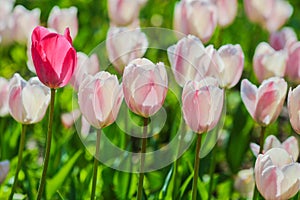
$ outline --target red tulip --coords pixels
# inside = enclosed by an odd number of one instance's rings
[[[31,49],[32,57],[36,72],[38,77],[42,83],[49,87],[54,89],[59,88],[64,86],[68,83],[71,78],[76,66],[77,59],[76,58],[76,52],[72,45],[72,40],[70,36],[70,32],[68,28],[65,31],[64,35],[49,32],[49,30],[43,27],[39,26],[34,29],[31,37],[32,41]]]

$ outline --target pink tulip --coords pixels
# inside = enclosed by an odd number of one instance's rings
[[[272,48],[268,43],[262,42],[256,48],[255,53],[253,59],[253,67],[257,78],[258,78],[259,82],[261,82],[266,79],[274,76],[279,77],[283,77],[285,73],[286,66],[288,56],[286,51],[282,50],[277,51]]]
[[[8,98],[9,96],[9,84],[8,80],[7,80],[4,78],[0,77],[0,116],[4,116],[8,114],[9,114]]]
[[[135,22],[138,18],[141,7],[148,1],[146,0],[108,0],[108,12],[111,23],[117,26],[127,26]]]
[[[294,90],[290,89],[288,96],[288,107],[290,122],[294,130],[299,134],[300,134],[300,118],[299,114],[300,108],[300,86],[297,86]]]
[[[275,200],[288,199],[292,197],[299,191],[300,185],[300,164],[294,162],[288,153],[284,149],[280,148],[272,148],[264,154],[259,154],[256,161],[255,166],[255,175],[256,185],[259,191],[265,199],[270,200]]]
[[[242,100],[251,116],[256,122],[262,126],[268,125],[275,121],[279,115],[282,109],[286,95],[287,89],[287,84],[283,78],[273,77],[263,81],[259,88],[258,88],[246,79],[243,80],[241,84],[241,96]]]
[[[237,0],[214,0],[217,7],[218,19],[218,23],[221,27],[225,27],[231,24],[234,20],[237,14],[238,5]]]
[[[8,18],[6,17],[10,15],[12,11],[14,6],[15,0],[0,0],[0,23],[6,20]]]
[[[212,67],[216,68],[214,74],[211,75],[216,77],[219,81],[220,86],[226,88],[231,88],[235,86],[237,84],[241,77],[244,65],[244,54],[242,49],[240,45],[239,44],[235,45],[228,44],[228,45],[221,46],[217,52],[215,49],[212,58],[212,63],[211,67]]]
[[[77,52],[77,65],[73,74],[72,78],[70,79],[70,83],[77,92],[79,89],[79,87],[83,80],[86,74],[87,75],[88,74],[93,75],[100,71],[99,61],[98,58],[96,54],[93,54],[89,57],[85,54],[81,52]]]
[[[78,29],[77,8],[73,6],[68,8],[64,8],[60,9],[58,6],[54,6],[50,12],[47,23],[49,28],[53,29],[58,32],[58,33],[63,34],[65,30],[65,27],[69,27],[70,31],[70,35],[74,40],[77,35],[78,31]]]
[[[259,23],[259,24],[270,32],[273,32],[279,29],[287,20],[292,14],[293,13],[293,9],[291,5],[286,1],[282,0],[267,0],[263,1],[257,0],[244,0],[245,10],[247,15],[252,22],[254,22]]]
[[[297,36],[293,29],[289,27],[284,27],[284,28],[277,32],[272,32],[269,38],[269,42],[272,47],[276,50],[290,49],[288,48],[294,43],[298,41]]]
[[[22,43],[26,44],[26,43],[28,39],[31,35],[34,28],[40,24],[40,9],[37,8],[32,10],[28,10],[24,7],[20,5],[18,5],[14,8],[13,13],[14,23],[14,32],[13,30],[14,36],[14,40],[20,43]]]
[[[61,116],[61,121],[64,127],[68,129],[72,127],[74,123],[81,115],[81,113],[79,109],[76,109],[71,112],[67,113],[63,113]]]
[[[31,78],[27,83],[19,74],[15,74],[10,81],[9,86],[9,110],[12,117],[17,121],[23,124],[31,124],[36,123],[42,120],[45,114],[50,101],[50,89],[46,87],[39,81],[37,77]]]
[[[285,72],[288,79],[293,82],[298,83],[300,83],[300,42],[295,42],[297,43],[293,43],[293,45],[291,45],[289,49],[289,53],[286,70]]]
[[[130,110],[137,114],[146,118],[155,114],[162,106],[164,102],[167,93],[168,87],[168,82],[167,73],[163,63],[153,64],[150,60],[143,58],[139,59],[136,59],[129,63],[125,68],[123,75],[123,89],[125,100]]]
[[[54,33],[50,33],[46,28],[39,26],[34,29],[32,36],[32,42],[31,49],[32,57],[35,68],[37,75],[42,83],[51,88],[59,88],[64,86],[68,83],[72,76],[76,66],[76,52],[72,45],[72,38],[71,40],[69,29],[67,28],[64,35]]]
[[[253,168],[249,168],[251,169],[244,169],[239,171],[235,179],[234,186],[235,189],[240,193],[243,198],[252,199],[253,195],[254,188],[255,184],[254,179],[254,172]]]
[[[190,128],[195,132],[200,134],[209,131],[214,128],[217,124],[220,118],[222,112],[224,97],[224,91],[218,87],[218,81],[212,78],[207,78],[198,82],[196,81],[191,81],[187,82],[183,89],[182,96],[182,108],[183,114],[185,121]]]
[[[79,107],[81,112],[85,118],[90,124],[96,128],[103,128],[111,124],[116,120],[119,110],[123,98],[122,87],[119,83],[117,77],[107,72],[101,71],[93,76],[91,75],[86,75],[86,77],[80,85],[78,95],[78,99]]]
[[[201,41],[205,43],[209,41],[215,30],[217,23],[217,9],[216,5],[209,1],[201,0],[182,0],[176,4],[174,12],[174,30],[181,32],[185,34],[191,34],[195,35],[201,39]]]
[[[138,28],[132,30],[128,28],[124,27],[110,27],[107,34],[106,45],[107,50],[109,59],[119,73],[122,74],[125,66],[129,64],[129,62],[137,58],[141,58],[145,53],[148,47],[148,43],[146,35]]]
[[[1,161],[0,164],[0,186],[1,184],[2,183],[3,183],[9,171],[10,166],[10,162],[7,160],[3,161]]]
[[[11,15],[7,15],[3,21],[0,21],[0,42],[1,46],[6,46],[12,44],[14,40],[14,34],[12,34],[14,31],[15,22],[13,16]],[[1,4],[0,8],[2,6]]]
[[[299,148],[297,139],[293,136],[291,136],[288,138],[282,143],[273,135],[269,135],[265,140],[263,149],[263,153],[264,153],[273,148],[282,148],[284,149],[290,154],[294,161],[297,161],[299,154]],[[256,143],[251,143],[250,146],[253,153],[256,157],[259,153],[259,145],[255,144]]]

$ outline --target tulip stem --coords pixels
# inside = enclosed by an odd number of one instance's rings
[[[51,144],[52,138],[52,129],[54,110],[55,96],[55,92],[56,92],[54,88],[51,88],[51,98],[49,110],[48,129],[46,140],[46,148],[44,162],[43,170],[42,175],[39,186],[38,191],[37,200],[40,200],[42,197],[45,185],[48,166],[50,155]]]
[[[18,160],[17,167],[14,179],[14,181],[11,192],[9,198],[9,200],[12,200],[13,198],[14,193],[17,185],[19,172],[21,168],[22,162],[22,156],[25,144],[25,136],[27,125],[23,124],[22,125],[22,129],[21,134],[19,147],[18,154]]]
[[[196,200],[197,198],[197,183],[199,170],[200,158],[200,152],[201,144],[202,134],[197,134],[197,140],[195,156],[194,171],[193,183],[192,190],[192,200]]]
[[[96,147],[94,159],[94,165],[93,174],[92,189],[91,196],[91,200],[94,200],[95,196],[96,187],[97,179],[98,164],[99,162],[97,156],[99,156],[100,148],[101,131],[101,129],[98,129],[97,132]]]
[[[141,200],[142,198],[143,187],[144,173],[145,156],[146,150],[147,136],[147,132],[148,118],[144,118],[144,122],[143,135],[142,141],[141,158],[141,164],[139,177],[138,190],[137,196],[137,200]]]
[[[266,127],[264,126],[261,127],[260,140],[260,145],[259,154],[263,153],[264,139]]]

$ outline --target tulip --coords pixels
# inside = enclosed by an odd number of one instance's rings
[[[257,188],[264,198],[268,200],[272,200],[289,199],[295,195],[299,191],[300,185],[300,164],[294,162],[288,153],[284,149],[280,148],[272,148],[264,154],[259,154],[255,163],[255,176],[256,184]]]
[[[238,7],[237,0],[215,0],[215,3],[217,7],[218,19],[218,23],[221,27],[225,27],[231,24],[234,20],[237,14],[237,9]]]
[[[167,92],[168,88],[168,84],[167,73],[163,63],[153,64],[150,60],[143,58],[139,59],[136,59],[129,63],[125,68],[123,76],[123,87],[124,97],[127,104],[130,109],[135,113],[146,118],[147,118],[155,114],[162,106],[164,102]]]
[[[7,80],[4,78],[0,77],[0,116],[4,116],[8,114],[9,114],[9,108],[8,104],[9,94],[8,95],[9,91],[9,84],[8,80]]]
[[[170,46],[167,50],[169,61],[171,65],[176,81],[182,88],[188,80],[200,80],[207,75],[209,69],[210,59],[209,57],[213,50],[212,46],[208,46],[206,50],[202,43],[197,37],[192,35],[188,35],[177,42],[177,44]]]
[[[243,80],[241,84],[241,96],[242,100],[246,107],[246,108],[254,120],[263,127],[268,125],[275,121],[279,115],[282,109],[284,102],[287,90],[287,83],[281,78],[273,77],[263,81],[259,88],[258,88],[246,79]]]
[[[129,62],[137,58],[141,58],[145,53],[148,47],[148,43],[146,35],[138,28],[131,30],[125,27],[110,27],[107,34],[106,45],[107,50],[109,59],[117,71],[122,74],[125,66],[129,64]]]
[[[99,62],[98,58],[96,54],[93,54],[89,57],[85,54],[81,52],[77,52],[77,65],[73,74],[72,78],[70,79],[70,83],[77,92],[79,89],[79,87],[83,80],[86,74],[87,75],[88,74],[93,75],[97,73],[100,69]]]
[[[4,20],[0,22],[0,42],[1,46],[9,45],[13,43],[14,39],[14,34],[12,34],[14,31],[15,22],[13,16],[11,15],[6,15]],[[1,6],[2,8],[2,3]]]
[[[59,33],[62,34],[64,33],[65,27],[69,27],[70,29],[70,34],[73,39],[77,36],[78,30],[78,29],[77,8],[73,6],[68,8],[64,8],[60,9],[58,6],[54,6],[50,12],[47,23],[49,28],[53,29]]]
[[[94,75],[87,75],[82,83],[79,88],[78,97],[78,101],[81,112],[89,123],[96,128],[100,129],[105,127],[113,123],[116,119],[123,98],[122,87],[119,85],[117,77],[107,72],[102,71]]]
[[[108,0],[108,12],[111,23],[117,26],[127,26],[135,22],[138,18],[140,9],[147,1],[148,0]]]
[[[76,63],[76,52],[72,45],[72,38],[71,40],[69,29],[67,28],[64,35],[54,33],[50,33],[46,28],[39,26],[34,29],[31,37],[32,41],[31,49],[32,57],[35,68],[37,75],[42,83],[49,87],[54,89],[62,87],[66,85],[69,81],[75,69]]]
[[[293,29],[289,27],[284,27],[284,28],[277,32],[272,32],[269,38],[269,42],[270,44],[276,51],[285,49],[289,49],[289,47],[294,43],[298,41],[297,36]]]
[[[285,73],[286,65],[288,56],[286,52],[287,51],[281,50],[277,51],[272,48],[268,43],[262,42],[256,48],[255,53],[253,59],[253,66],[255,74],[259,81],[260,82],[268,78],[275,76],[279,77],[283,77]]]
[[[297,139],[293,136],[291,136],[288,138],[282,143],[273,135],[269,135],[265,140],[263,149],[262,153],[264,153],[273,148],[282,148],[284,149],[290,154],[294,161],[297,161],[299,154],[299,148]],[[253,153],[256,157],[259,153],[259,145],[255,144],[256,143],[251,143],[250,146]]]
[[[228,44],[230,45],[225,45],[220,47],[217,52],[215,49],[212,58],[212,66],[210,67],[215,67],[216,69],[215,75],[212,75],[216,77],[215,78],[219,79],[219,83],[221,87],[227,88],[231,88],[235,86],[237,84],[241,77],[244,65],[244,54],[240,45],[239,44],[235,45],[234,45]]]
[[[15,0],[0,0],[1,7],[0,8],[0,22],[4,21],[8,18],[6,17],[10,15],[12,11],[14,6]]]
[[[81,113],[79,109],[76,109],[71,112],[67,113],[63,113],[61,116],[61,121],[64,127],[67,128],[67,129],[72,127],[74,123],[81,115]]]
[[[215,30],[217,23],[217,9],[216,5],[209,1],[201,0],[182,0],[176,4],[174,12],[174,30],[181,32],[185,34],[192,34],[198,37],[205,43],[209,41],[211,37]]]
[[[14,32],[13,30],[14,36],[14,40],[20,43],[22,43],[26,44],[27,41],[30,36],[31,35],[34,28],[39,25],[40,21],[40,9],[37,8],[32,10],[28,10],[24,7],[20,5],[18,5],[14,8],[13,12],[13,16],[15,24],[14,25]]]
[[[289,53],[286,70],[285,72],[288,79],[293,82],[298,83],[300,83],[300,42],[297,42],[292,45],[291,45],[289,49]]]
[[[201,81],[191,81],[187,82],[183,89],[182,96],[182,108],[183,114],[185,121],[190,128],[195,132],[200,134],[209,131],[214,128],[217,124],[220,118],[222,110],[224,98],[224,94],[223,90],[218,87],[218,83],[216,79],[208,78]]]
[[[17,121],[23,124],[31,124],[36,123],[42,120],[45,114],[50,101],[50,89],[46,87],[39,81],[37,77],[32,77],[27,83],[19,74],[15,74],[10,81],[9,86],[9,111],[12,117]]]
[[[299,134],[300,134],[300,118],[299,114],[300,108],[300,86],[297,86],[296,88],[292,90],[292,89],[289,90],[288,99],[288,109],[290,121],[291,124],[293,129]]]
[[[236,190],[240,193],[243,198],[245,198],[252,199],[253,195],[254,185],[255,187],[254,176],[254,172],[253,168],[249,168],[251,169],[246,169],[239,171],[235,179],[234,186]]]
[[[0,186],[1,184],[2,183],[3,183],[9,171],[10,166],[10,162],[7,160],[3,161],[1,161],[0,164]]]

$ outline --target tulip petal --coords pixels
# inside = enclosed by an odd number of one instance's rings
[[[293,136],[291,136],[285,140],[282,144],[282,147],[292,156],[294,161],[297,161],[298,159],[299,153],[299,149],[298,140]]]
[[[256,103],[257,87],[251,83],[246,79],[243,79],[241,83],[241,97],[243,101],[246,108],[252,117],[254,117],[256,107]]]

